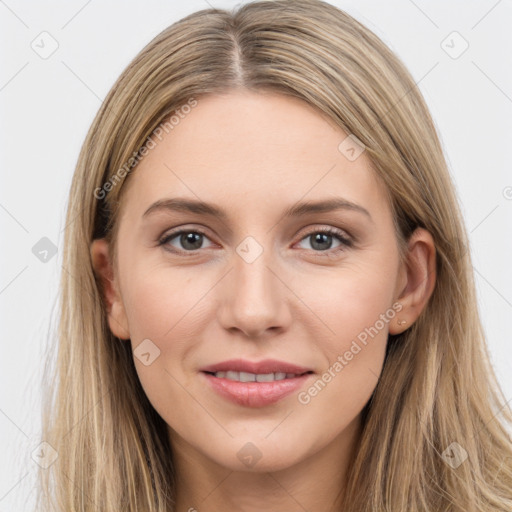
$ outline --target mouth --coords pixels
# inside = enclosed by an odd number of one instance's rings
[[[269,373],[260,373],[258,374],[249,372],[227,371],[219,371],[215,372],[203,372],[217,378],[227,379],[228,380],[238,382],[270,382],[279,381],[287,379],[293,379],[307,374],[311,374],[314,372],[309,371],[298,374],[294,373],[275,372]]]
[[[263,407],[277,402],[304,386],[306,381],[316,372],[308,368],[276,360],[266,360],[258,363],[242,360],[230,360],[203,368],[199,372],[207,382],[209,388],[221,397],[241,406],[250,407]]]

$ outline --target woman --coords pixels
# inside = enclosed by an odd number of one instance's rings
[[[375,35],[341,10],[317,0],[276,1],[247,4],[233,13],[212,9],[196,12],[166,29],[145,47],[117,80],[94,121],[81,151],[70,194],[63,266],[57,372],[44,421],[44,438],[59,456],[41,475],[41,504],[51,510],[132,511],[218,510],[403,511],[506,511],[512,508],[512,449],[508,430],[512,417],[490,365],[477,307],[466,233],[434,125],[418,89],[402,64]]]

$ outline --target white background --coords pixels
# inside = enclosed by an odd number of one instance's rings
[[[96,112],[117,77],[137,52],[164,28],[185,15],[208,6],[205,0],[128,2],[114,1],[24,2],[0,1],[0,31],[2,42],[0,69],[1,143],[0,230],[2,237],[0,268],[1,347],[0,360],[0,512],[32,510],[35,467],[30,455],[40,442],[39,427],[42,360],[61,269],[60,255],[68,190],[80,147]],[[512,141],[512,3],[506,0],[454,1],[390,0],[386,1],[332,1],[374,31],[399,55],[413,75],[430,108],[440,135],[463,209],[470,237],[481,315],[488,337],[492,361],[507,399],[512,399],[512,351],[509,327],[512,319],[512,233],[512,159],[510,148]],[[446,53],[440,43],[455,30],[469,43],[469,48],[455,60]],[[58,50],[43,60],[30,45],[45,30],[58,42]],[[57,256],[43,264],[31,251],[41,237],[48,237],[58,248]],[[236,1],[208,0],[213,7],[235,7]],[[444,43],[460,50],[461,40],[451,37]]]

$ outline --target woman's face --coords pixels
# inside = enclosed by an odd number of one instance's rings
[[[283,95],[234,91],[228,94],[202,97],[186,115],[148,151],[125,186],[117,243],[118,255],[109,315],[110,328],[119,338],[130,339],[138,376],[150,402],[168,425],[171,442],[232,470],[252,468],[256,472],[289,467],[349,436],[375,387],[383,365],[388,334],[406,329],[413,319],[397,302],[409,279],[400,261],[391,211],[384,189],[369,166],[369,160],[346,135],[306,103]],[[409,318],[406,327],[397,326],[402,318]]]

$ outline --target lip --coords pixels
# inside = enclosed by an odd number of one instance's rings
[[[211,374],[204,372],[199,373],[205,378],[212,389],[223,397],[239,405],[250,407],[263,407],[277,402],[294,392],[298,391],[313,374],[308,373],[297,377],[271,382],[240,382],[231,380],[224,378],[218,378]]]
[[[264,360],[257,363],[239,359],[235,359],[207,366],[201,369],[200,374],[207,382],[211,389],[224,398],[238,405],[257,408],[273,404],[300,389],[308,379],[315,374],[312,369],[276,360]],[[246,372],[258,374],[273,373],[294,373],[298,376],[277,381],[267,382],[240,382],[216,377],[212,373],[229,370]]]
[[[300,375],[307,372],[311,372],[314,371],[310,368],[299,366],[294,364],[273,359],[268,359],[257,362],[253,362],[241,359],[232,359],[201,368],[200,371],[214,373],[220,371],[232,371],[245,372],[257,374],[263,374],[283,372],[284,373],[292,373]]]

